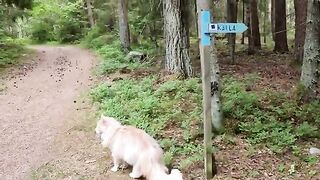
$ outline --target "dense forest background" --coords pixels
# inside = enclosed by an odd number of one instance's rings
[[[198,14],[197,1],[169,0],[118,0],[0,0],[0,70],[20,62],[21,55],[28,53],[27,44],[74,44],[91,49],[100,55],[102,59],[94,74],[101,78],[101,83],[91,91],[90,96],[93,102],[99,104],[99,112],[122,119],[128,124],[134,125],[145,130],[158,139],[165,152],[165,163],[171,167],[179,167],[188,178],[203,177],[203,152],[202,97],[200,73]],[[212,0],[213,22],[244,22],[249,28],[244,34],[217,34],[214,41],[215,45],[212,57],[217,58],[221,71],[222,93],[222,106],[225,129],[213,142],[218,166],[218,178],[232,178],[231,172],[235,172],[234,176],[240,178],[250,177],[255,178],[285,177],[290,178],[319,178],[319,158],[309,154],[308,149],[312,147],[319,147],[320,111],[319,95],[320,71],[320,2],[315,0],[232,0],[222,1]],[[104,82],[106,75],[115,82],[111,86]]]

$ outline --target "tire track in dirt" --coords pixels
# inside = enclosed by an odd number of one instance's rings
[[[92,82],[90,69],[94,66],[95,56],[86,50],[70,46],[59,47],[43,46],[34,46],[30,48],[35,49],[38,59],[36,65],[32,65],[32,68],[27,68],[26,66],[10,79],[6,80],[7,89],[0,93],[0,155],[0,179],[26,179],[30,174],[33,169],[36,169],[44,163],[56,158],[53,146],[56,137],[64,132],[68,127],[68,119],[75,111],[77,100],[82,93],[88,90]]]

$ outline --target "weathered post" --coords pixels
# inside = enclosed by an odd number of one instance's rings
[[[221,96],[220,73],[215,49],[212,35],[215,33],[239,33],[243,32],[248,28],[242,23],[211,23],[212,19],[211,20],[210,4],[210,0],[197,0],[199,35],[200,41],[199,45],[200,53],[201,66],[202,82],[203,92],[204,136],[205,167],[205,175],[207,180],[211,179],[214,174],[213,170],[216,170],[213,153],[213,143],[212,145],[213,136],[212,129],[216,130],[217,133],[223,129],[223,125],[221,103]]]
[[[204,121],[204,142],[205,164],[205,175],[207,180],[213,178],[213,165],[214,167],[212,148],[212,125],[211,102],[211,74],[209,58],[210,54],[210,46],[205,46],[203,41],[211,41],[211,39],[203,39],[209,37],[204,37],[204,33],[205,23],[203,18],[210,22],[210,13],[208,13],[210,10],[210,0],[197,0],[198,18],[198,24],[200,43],[199,43],[201,66],[202,81],[203,97]]]

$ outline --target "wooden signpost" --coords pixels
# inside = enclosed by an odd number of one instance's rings
[[[218,66],[217,59],[215,54],[213,44],[214,46],[213,35],[215,33],[241,33],[248,29],[243,23],[211,23],[212,18],[210,10],[210,0],[197,0],[199,35],[200,41],[199,45],[201,65],[202,85],[203,92],[204,136],[205,167],[205,175],[207,180],[211,179],[213,176],[213,169],[216,169],[214,161],[212,142],[213,138],[212,130],[214,126],[215,130],[220,130],[222,127],[222,116],[220,94],[220,89],[219,76],[220,74]]]

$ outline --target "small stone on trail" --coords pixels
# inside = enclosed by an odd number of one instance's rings
[[[309,151],[310,154],[313,155],[320,155],[320,149],[313,147],[311,147]]]

